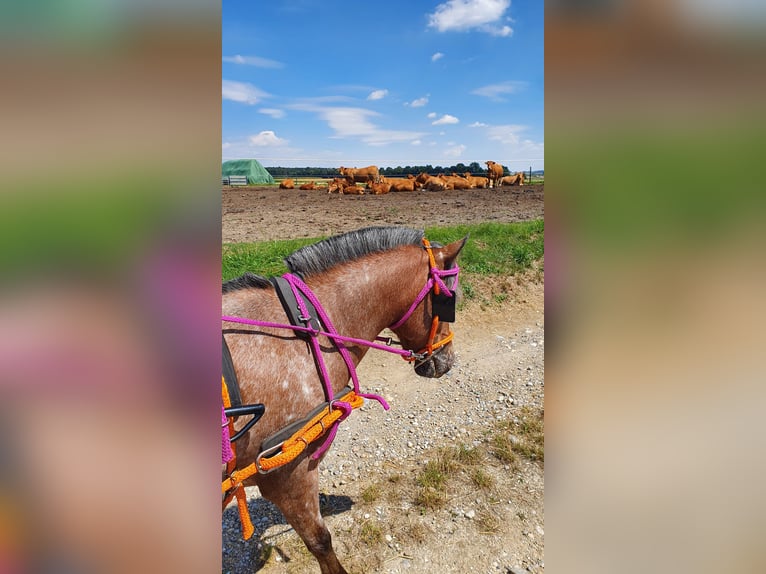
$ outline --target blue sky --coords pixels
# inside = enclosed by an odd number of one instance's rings
[[[514,170],[544,168],[544,0],[389,0],[383,3],[364,0],[223,0],[222,38],[222,159],[256,158],[265,166],[364,166],[448,165],[494,160]]]

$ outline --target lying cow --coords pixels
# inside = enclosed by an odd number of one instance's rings
[[[309,183],[306,183],[299,186],[300,191],[301,190],[316,190],[317,188],[314,180]]]
[[[453,173],[454,174],[448,175],[444,175],[440,176],[447,182],[449,189],[463,190],[472,188],[470,182],[465,178]]]
[[[422,185],[423,189],[430,191],[442,191],[447,189],[447,183],[441,177],[429,176]]]
[[[489,187],[489,180],[487,177],[477,176],[472,176],[470,172],[466,172],[464,175],[465,179],[469,182],[472,188],[483,189]]]
[[[500,182],[500,186],[519,186],[524,185],[524,172],[517,172],[516,174],[508,176],[503,177]]]
[[[346,179],[339,178],[335,178],[328,184],[328,193],[338,192],[340,194],[346,194],[363,195],[364,191],[353,183],[349,183]]]
[[[408,179],[390,179],[385,182],[391,184],[390,191],[395,192],[404,192],[408,191],[411,192],[415,191],[415,179],[416,178],[412,177]]]
[[[391,184],[383,182],[377,183],[372,182],[367,185],[374,195],[388,194],[391,189]]]
[[[289,178],[284,180],[279,184],[279,189],[294,189],[295,187],[293,179]]]

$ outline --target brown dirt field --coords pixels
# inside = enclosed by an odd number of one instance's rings
[[[490,189],[432,192],[423,191],[392,193],[384,195],[329,195],[323,191],[280,190],[275,186],[222,187],[222,207],[223,243],[248,242],[267,240],[328,236],[372,225],[407,225],[419,228],[432,226],[487,222],[513,222],[542,218],[544,214],[544,199],[543,184]]]

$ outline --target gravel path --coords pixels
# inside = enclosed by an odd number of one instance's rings
[[[376,403],[368,403],[341,425],[336,439],[319,472],[322,509],[340,559],[349,572],[414,573],[451,572],[539,572],[544,571],[543,464],[526,460],[517,465],[504,464],[488,456],[480,468],[490,477],[491,489],[474,488],[466,476],[447,487],[448,502],[441,508],[424,510],[414,505],[411,486],[416,475],[440,448],[460,445],[485,447],[494,424],[518,418],[525,407],[535,410],[543,408],[544,384],[543,364],[544,346],[543,293],[542,284],[519,285],[506,303],[485,308],[474,302],[459,313],[455,328],[456,365],[442,379],[422,379],[396,356],[370,351],[359,370],[362,388],[383,394],[392,407],[387,413]],[[225,510],[223,522],[223,573],[240,574],[258,571],[271,573],[318,572],[318,566],[278,511],[258,495],[257,488],[248,488],[249,504],[257,532],[248,544],[241,540],[238,517],[234,505]],[[369,496],[372,486],[382,491],[376,498]]]

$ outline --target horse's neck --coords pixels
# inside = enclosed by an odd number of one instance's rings
[[[400,250],[372,255],[337,267],[315,278],[311,286],[330,315],[335,327],[341,335],[371,340],[385,328],[400,319],[406,312],[427,280],[427,266],[423,257],[403,256],[404,249],[418,249],[414,247],[406,247]]]

